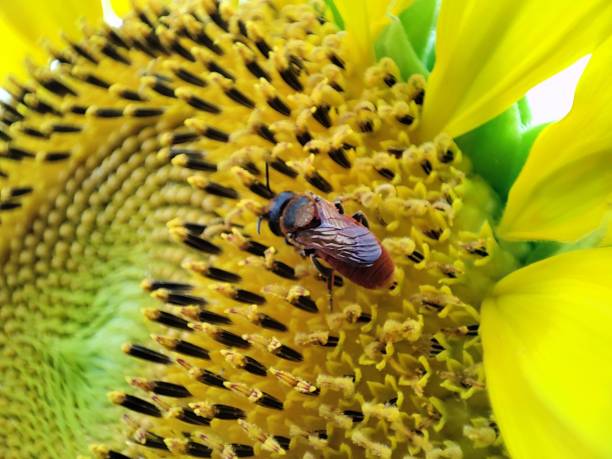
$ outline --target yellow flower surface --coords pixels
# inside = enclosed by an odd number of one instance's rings
[[[404,79],[392,58],[374,59],[373,40],[413,2],[336,1],[346,30],[339,30],[324,2],[195,0],[118,6],[126,14],[120,27],[90,22],[102,12],[98,4],[53,2],[25,11],[21,2],[1,10],[17,62],[24,56],[42,36],[65,37],[47,46],[48,62],[41,55],[7,82],[0,132],[0,455],[6,459],[88,457],[107,459],[197,457],[491,458],[608,457],[609,368],[604,361],[610,301],[610,249],[576,251],[519,268],[529,246],[500,243],[494,227],[504,205],[453,140],[503,111],[534,84],[601,44],[610,28],[612,9],[606,2],[485,2],[442,2],[435,65],[429,78],[416,73]],[[499,234],[510,239],[574,240],[600,224],[605,216],[610,169],[606,79],[611,46],[605,45],[593,56],[569,118],[543,131],[510,195]],[[270,208],[284,190],[336,203],[355,228],[365,224],[391,258],[395,271],[383,289],[360,287],[359,275],[332,276],[290,243],[297,234],[275,235]],[[566,213],[561,199],[569,190],[552,182],[557,178],[574,188],[577,207]],[[598,116],[581,144],[572,135],[586,127],[597,93]],[[359,254],[360,243],[343,240],[330,251]],[[77,15],[91,20],[78,33]],[[550,198],[553,211],[541,211]]]
[[[609,390],[612,379],[611,367],[607,364],[610,335],[603,324],[609,323],[612,315],[612,275],[609,268],[612,248],[575,251],[536,263],[509,275],[496,286],[490,298],[485,301],[482,312],[482,338],[486,349],[485,368],[497,419],[504,434],[515,440],[507,444],[512,457],[574,458],[579,457],[599,458],[610,457],[612,450],[609,440],[612,430],[607,418],[612,406],[612,396]],[[529,416],[517,417],[516,411],[529,412]],[[597,404],[585,403],[585,399],[596,400]]]

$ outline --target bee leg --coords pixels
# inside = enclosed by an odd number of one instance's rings
[[[293,233],[289,233],[285,234],[284,238],[287,245],[293,246],[295,247],[294,237]]]
[[[341,215],[345,214],[344,213],[344,208],[341,201],[337,199],[333,203],[336,208]]]
[[[326,281],[329,297],[329,309],[332,310],[333,308],[333,296],[332,292],[334,284],[335,275],[334,274],[334,270],[323,265],[315,254],[311,254],[310,257],[313,264],[317,270]]]
[[[353,219],[367,228],[369,228],[369,223],[366,216],[365,215],[362,211],[357,211],[356,213],[352,215]]]
[[[315,250],[313,249],[308,249],[304,248],[299,251],[300,255],[305,258],[313,256],[315,254]]]

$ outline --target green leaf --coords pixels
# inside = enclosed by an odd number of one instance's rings
[[[456,142],[462,150],[471,160],[473,164],[473,170],[487,181],[505,202],[511,188],[526,160],[532,145],[540,131],[545,127],[545,125],[529,126],[530,114],[528,104],[524,98],[507,110],[483,125],[457,138]]]

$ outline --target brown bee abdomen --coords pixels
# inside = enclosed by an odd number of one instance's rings
[[[381,245],[381,255],[371,266],[365,267],[353,264],[342,262],[330,257],[324,257],[325,261],[331,265],[336,271],[356,284],[368,289],[378,289],[390,287],[393,281],[393,277],[395,266],[388,252]]]

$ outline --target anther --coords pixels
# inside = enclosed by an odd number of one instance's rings
[[[328,154],[332,160],[345,169],[348,169],[352,166],[344,151],[344,149],[340,148],[336,148],[329,151]]]
[[[171,408],[168,413],[168,417],[175,418],[184,422],[188,424],[202,426],[210,426],[211,419],[197,415],[191,408],[182,407],[184,408]]]
[[[427,159],[425,159],[420,163],[421,167],[425,173],[427,175],[431,174],[431,173],[433,169],[431,162]]]
[[[129,410],[154,417],[161,417],[162,415],[161,410],[153,404],[137,397],[118,391],[109,393],[108,398],[114,404],[119,405]]]
[[[87,50],[82,46],[78,44],[70,42],[69,43],[70,47],[79,55],[92,63],[97,65],[98,64],[98,60]]]
[[[268,99],[267,100],[268,105],[273,109],[281,114],[285,116],[290,116],[291,112],[291,109],[277,96],[275,96]]]
[[[246,418],[246,413],[239,408],[222,404],[211,404],[207,402],[197,402],[189,404],[189,405],[198,415],[206,417],[227,420],[233,420]]]
[[[206,82],[202,79],[193,73],[186,69],[181,67],[177,67],[173,69],[175,75],[182,80],[192,85],[200,87],[206,87]]]
[[[273,260],[271,265],[269,269],[275,274],[281,277],[286,279],[295,280],[296,276],[294,268],[282,262],[275,260]]]
[[[259,124],[255,126],[254,127],[254,132],[258,135],[265,140],[266,140],[272,144],[276,144],[277,142],[276,138],[274,134],[270,128],[265,124]]]
[[[213,127],[207,125],[200,120],[194,118],[190,118],[184,123],[189,127],[197,131],[200,135],[212,140],[225,143],[229,142],[229,135],[225,132]]]
[[[275,436],[273,436],[263,431],[260,427],[255,424],[250,423],[243,420],[237,420],[240,426],[251,439],[261,444],[262,448],[266,451],[281,455],[285,455],[286,451]],[[285,441],[285,437],[280,437],[285,445],[288,446],[287,442]]]
[[[303,85],[299,79],[299,72],[293,67],[286,67],[286,68],[278,70],[278,73],[288,86],[295,90],[295,91],[302,92],[304,88]]]
[[[1,202],[0,203],[0,211],[6,211],[13,210],[18,208],[22,205],[20,202],[16,201],[3,201]]]
[[[263,256],[268,248],[268,247],[256,241],[252,240],[247,240],[241,249],[249,253],[259,256]]]
[[[21,129],[21,132],[25,135],[36,138],[43,139],[48,139],[49,135],[35,128],[26,126]]]
[[[174,145],[193,142],[199,138],[199,134],[197,132],[190,130],[184,130],[182,131],[176,131],[171,134],[169,138],[169,144]]]
[[[389,180],[393,180],[394,176],[395,178],[395,173],[391,170],[387,168],[376,168],[375,170],[383,177]]]
[[[287,327],[283,324],[264,313],[259,312],[257,305],[250,305],[252,306],[230,308],[225,311],[231,314],[238,314],[244,317],[252,323],[263,328],[275,330],[283,332],[287,331]]]
[[[221,350],[220,353],[225,358],[227,362],[235,368],[244,370],[252,374],[260,376],[267,376],[267,371],[266,367],[256,360],[250,357],[231,350]]]
[[[93,86],[104,89],[110,89],[111,84],[105,80],[91,73],[80,74],[80,71],[77,70],[77,75],[85,82]]]
[[[237,283],[241,281],[241,277],[234,273],[218,268],[211,266],[206,263],[199,261],[191,261],[191,260],[184,263],[184,268],[192,271],[214,280],[230,283]]]
[[[469,253],[483,258],[489,256],[489,253],[485,245],[484,241],[474,241],[463,245],[466,251]]]
[[[203,27],[201,23],[191,16],[186,16],[185,19],[187,31],[190,38],[197,43],[207,48],[211,51],[221,57],[224,53],[223,49],[213,40]]]
[[[129,384],[137,388],[160,395],[175,398],[185,398],[193,396],[187,389],[187,388],[181,385],[162,381],[150,381],[140,378],[127,378]]]
[[[155,92],[166,97],[175,98],[175,89],[163,82],[159,79],[155,77],[151,76],[147,76],[142,78],[142,83],[150,87]]]
[[[430,340],[430,350],[429,355],[430,357],[434,357],[438,355],[445,350],[444,346],[441,345],[437,338],[433,337]]]
[[[164,451],[169,451],[164,441],[163,437],[152,432],[143,429],[139,429],[132,437],[138,444],[148,448],[156,449]]]
[[[184,316],[191,318],[192,320],[196,320],[201,322],[213,324],[223,324],[228,325],[232,323],[230,318],[220,314],[218,314],[203,308],[191,306],[186,306],[188,307],[182,309],[181,312]]]
[[[329,335],[329,331],[317,331],[319,332],[303,333],[297,333],[295,336],[295,340],[296,344],[303,346],[316,345],[326,347],[336,347],[339,341],[339,338],[334,336]]]
[[[219,2],[216,1],[212,2],[204,2],[204,6],[206,9],[209,16],[215,24],[225,32],[229,32],[229,26],[227,20],[222,16],[221,11],[219,7]]]
[[[8,159],[15,160],[19,161],[25,158],[34,158],[35,154],[25,149],[17,147],[12,146],[8,146],[8,148],[0,156]]]
[[[361,411],[351,410],[344,410],[343,413],[344,415],[349,417],[352,421],[354,423],[359,423],[363,421],[364,419],[364,415]]]
[[[255,106],[255,103],[248,97],[242,92],[235,88],[230,88],[225,91],[225,93],[228,97],[237,103],[252,110]]]
[[[439,153],[439,158],[440,162],[445,163],[449,163],[453,161],[455,156],[454,152],[450,149],[445,149],[440,155]]]
[[[275,337],[270,338],[257,334],[250,334],[248,335],[243,335],[243,337],[252,344],[255,344],[264,347],[269,352],[278,357],[288,361],[297,362],[303,361],[303,356],[297,351],[283,344]]]
[[[234,75],[229,72],[214,61],[208,61],[206,64],[207,68],[211,74],[216,73],[217,73],[230,80],[234,81],[235,79]]]
[[[152,297],[166,303],[179,306],[197,305],[201,306],[207,304],[207,301],[203,298],[198,296],[181,293],[177,293],[164,288],[155,290],[151,294]]]
[[[419,263],[423,261],[424,259],[424,255],[419,252],[420,251],[415,250],[409,255],[407,255],[407,258],[416,263]]]
[[[79,126],[70,124],[65,124],[58,123],[51,125],[51,128],[50,128],[53,133],[74,133],[79,132],[83,129]]]
[[[30,194],[33,190],[33,188],[29,186],[23,186],[21,187],[13,187],[9,189],[8,190],[8,197],[11,198],[23,196]],[[2,196],[2,192],[0,190],[0,197]]]
[[[62,161],[67,159],[71,156],[71,152],[65,151],[55,151],[53,152],[46,152],[44,155],[44,161],[49,162],[55,162]]]
[[[288,300],[292,305],[307,312],[313,313],[317,313],[319,311],[314,300],[310,296],[307,292],[306,294],[289,294]]]
[[[242,289],[237,288],[229,284],[214,284],[209,286],[211,289],[217,292],[242,303],[260,305],[265,303],[266,301],[265,297],[249,291]]]
[[[55,77],[49,74],[42,78],[38,79],[38,82],[46,89],[61,97],[68,95],[77,96],[78,94],[75,90],[68,86],[66,84]]]
[[[106,32],[107,34],[108,39],[115,45],[122,48],[126,49],[130,49],[129,45],[125,42],[125,40],[118,34],[121,32],[108,28]]]
[[[309,395],[317,395],[320,393],[320,389],[316,386],[305,380],[301,378],[297,377],[286,371],[280,370],[274,368],[270,368],[270,373],[276,377],[279,381],[292,388],[298,392],[302,394]]]
[[[185,88],[179,88],[175,90],[176,96],[183,100],[195,109],[209,113],[216,114],[220,113],[221,109],[217,106],[211,103],[206,101],[195,95],[191,93],[191,91]]]
[[[175,38],[170,40],[169,49],[182,57],[190,62],[197,62],[194,56],[188,49],[183,46],[177,38]]]
[[[123,116],[123,109],[113,108],[102,108],[91,106],[87,111],[87,115],[91,114],[93,116],[100,118],[117,118]]]
[[[156,309],[145,309],[144,312],[145,317],[152,321],[162,324],[172,328],[183,329],[181,330],[191,331],[188,321],[179,317],[174,315],[167,312]]]
[[[313,186],[319,190],[325,193],[330,193],[333,189],[332,185],[322,176],[315,169],[305,175],[305,179]]]
[[[126,343],[122,347],[122,351],[128,355],[150,362],[166,365],[173,363],[172,359],[165,355],[158,352],[137,344]]]
[[[313,110],[312,115],[314,119],[320,123],[324,127],[329,129],[332,125],[332,121],[330,117],[330,106],[326,105],[319,105]]]
[[[206,360],[210,360],[210,356],[209,351],[201,347],[190,342],[175,338],[153,335],[154,340],[167,349],[175,352],[181,354]]]
[[[249,401],[258,405],[273,409],[279,410],[283,410],[283,403],[272,395],[255,388],[253,388],[242,383],[229,382],[225,382],[224,386],[231,391],[248,399]]]
[[[179,282],[163,280],[145,279],[141,282],[140,287],[144,290],[151,292],[155,290],[161,289],[165,289],[175,291],[188,291],[192,289],[194,285]]]
[[[251,346],[249,342],[245,340],[241,337],[231,332],[211,324],[203,323],[189,323],[190,328],[196,331],[205,333],[216,341],[229,347],[233,347],[245,349],[249,348]]]
[[[209,241],[200,237],[190,233],[184,226],[172,226],[169,230],[172,237],[181,242],[195,249],[206,253],[215,255],[221,253],[221,248]]]
[[[161,116],[164,112],[164,108],[141,107],[129,106],[124,109],[124,115],[133,117],[138,118],[144,118]]]
[[[227,389],[225,385],[227,381],[221,376],[208,370],[207,370],[193,366],[186,361],[182,359],[177,359],[177,363],[187,370],[191,377],[202,383],[206,385],[220,388]]]

